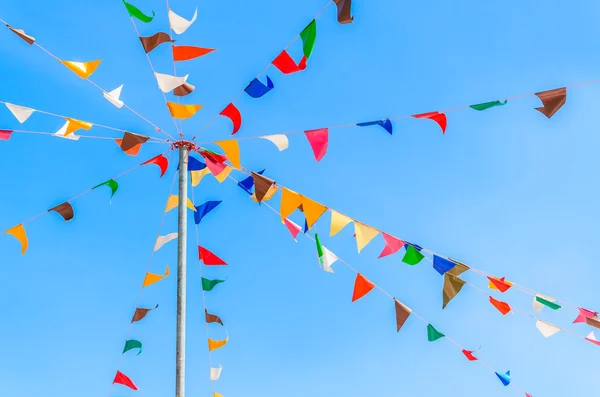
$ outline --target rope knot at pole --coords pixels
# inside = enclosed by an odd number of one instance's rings
[[[174,150],[179,149],[183,147],[187,147],[188,151],[199,151],[199,147],[196,146],[193,142],[184,140],[180,140],[171,143],[171,150]]]

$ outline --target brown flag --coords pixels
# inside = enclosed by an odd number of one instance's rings
[[[143,46],[146,53],[150,53],[152,51],[161,44],[168,42],[172,42],[170,37],[167,33],[160,32],[148,37],[140,37],[140,40]]]
[[[396,299],[394,299],[395,303],[396,319],[397,328],[397,332],[399,332],[409,317],[412,312],[412,310],[411,309],[407,307]]]
[[[65,202],[48,210],[48,212],[53,211],[54,211],[59,214],[63,217],[65,221],[67,221],[71,220],[74,216],[74,212],[72,206],[69,202]]]
[[[140,145],[148,141],[149,137],[129,132],[125,132],[120,145],[121,149],[125,152],[133,148],[138,145]]]
[[[188,95],[194,91],[195,87],[195,86],[186,82],[186,83],[183,84],[179,86],[174,89],[173,94],[176,96],[184,96]]]
[[[565,87],[537,93],[535,95],[539,97],[542,102],[544,106],[535,109],[539,111],[545,115],[546,117],[551,118],[566,102],[567,91]]]
[[[32,36],[28,35],[21,29],[16,29],[7,24],[6,26],[13,32],[30,45],[31,45],[35,42],[35,38]]]
[[[590,317],[586,318],[586,323],[589,325],[600,329],[600,318],[599,318],[596,316],[592,317]]]
[[[211,314],[205,309],[206,322],[209,323],[215,323],[215,322],[220,324],[223,325],[223,323],[221,319],[216,315]]]
[[[133,317],[131,322],[137,322],[141,320],[146,317],[147,314],[151,311],[159,307],[158,306],[157,304],[155,308],[136,308],[136,310]]]
[[[351,16],[351,12],[352,0],[334,0],[337,6],[338,12],[338,22],[341,24],[353,23],[353,17]]]
[[[275,183],[273,180],[256,173],[252,172],[252,175],[255,186],[255,194],[256,200],[260,203],[263,199],[269,190]]]
[[[444,309],[447,305],[461,290],[465,283],[466,282],[456,276],[452,275],[448,273],[445,273],[444,278],[444,282],[442,294],[443,296],[443,304],[442,309]]]

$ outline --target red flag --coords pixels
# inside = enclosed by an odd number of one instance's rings
[[[141,164],[142,165],[153,164],[157,165],[161,169],[161,173],[160,177],[162,177],[165,173],[168,167],[168,161],[166,157],[165,157],[161,154]]]
[[[375,286],[374,284],[364,277],[358,272],[355,282],[353,294],[352,301],[353,302],[361,298],[370,292]]]
[[[462,352],[469,361],[476,361],[479,359],[473,355],[474,351],[471,351],[463,349]]]
[[[508,303],[497,300],[490,296],[489,299],[491,304],[499,311],[504,315],[508,314],[512,309]]]
[[[0,140],[9,140],[13,131],[9,130],[0,130]]]
[[[328,130],[329,129],[325,128],[320,129],[305,131],[306,136],[310,144],[314,154],[316,161],[319,162],[323,158],[327,151],[328,145]]]
[[[285,74],[290,74],[298,72],[306,69],[307,58],[304,55],[298,65],[291,57],[286,50],[283,50],[272,63],[278,70]]]
[[[174,61],[184,61],[189,60],[206,55],[207,54],[214,51],[215,49],[197,47],[193,46],[173,46],[173,55]]]
[[[219,114],[228,118],[232,121],[233,125],[233,131],[231,135],[235,135],[240,129],[242,123],[242,119],[241,114],[237,108],[233,103],[231,103]]]
[[[134,390],[139,390],[137,386],[135,385],[131,379],[119,371],[118,370],[114,379],[113,384],[118,383],[116,384],[121,384],[130,388]]]
[[[425,118],[430,119],[436,122],[440,127],[442,129],[442,133],[444,134],[446,130],[447,122],[446,116],[444,113],[434,112],[428,112],[430,113],[425,113],[411,116],[414,118]]]
[[[141,148],[142,144],[138,144],[127,150],[123,150],[123,152],[131,156],[136,156],[139,152]],[[119,138],[115,139],[116,142],[122,150],[122,142],[123,140]]]
[[[503,293],[510,289],[511,285],[505,282],[505,277],[499,278],[501,279],[496,279],[488,276],[489,281],[501,292]]]
[[[198,246],[199,255],[199,259],[205,264],[203,265],[210,265],[208,266],[215,265],[227,265],[227,263],[225,262],[217,256],[208,250],[200,246]]]
[[[381,258],[390,255],[394,254],[400,250],[405,244],[405,242],[392,236],[382,232],[382,235],[386,244],[385,247],[381,253],[378,258]]]

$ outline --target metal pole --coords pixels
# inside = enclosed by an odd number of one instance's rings
[[[179,150],[179,170],[178,215],[178,251],[177,274],[177,319],[176,342],[176,397],[185,397],[185,359],[186,337],[186,267],[187,235],[186,231],[187,225],[187,203],[188,195],[187,191],[188,173],[188,150],[187,146],[182,146]]]

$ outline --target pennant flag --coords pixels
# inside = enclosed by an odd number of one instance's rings
[[[227,157],[210,150],[206,149],[199,153],[206,159],[208,159],[212,160],[212,161],[220,164],[225,162],[226,160],[227,162]]]
[[[303,233],[305,234],[307,233],[309,229],[308,224],[306,218],[305,219],[304,228]]]
[[[324,213],[328,209],[323,205],[303,196],[302,207],[305,215],[308,228],[310,229]]]
[[[140,153],[139,152],[141,149],[142,144],[140,143],[125,151],[122,151],[126,154],[132,156],[136,156]],[[123,149],[122,148],[123,139],[116,138],[115,141],[119,147],[119,148]]]
[[[487,276],[489,277],[487,277],[489,281],[488,288],[497,290],[503,293],[507,291],[512,287],[512,283],[510,283],[505,281],[505,277],[499,278],[494,278]]]
[[[201,205],[196,207],[196,211],[194,215],[194,219],[196,224],[200,224],[200,223],[204,216],[205,216],[209,213],[221,203],[223,201],[207,201]]]
[[[215,175],[215,177],[219,183],[222,183],[230,174],[233,169],[233,168],[229,166],[225,166],[224,170],[220,173],[217,175]],[[265,197],[264,200],[267,200],[271,197]]]
[[[180,119],[187,119],[195,115],[202,107],[202,105],[184,104],[179,104],[172,102],[167,101],[167,105],[171,114],[173,118]]]
[[[458,276],[467,271],[470,269],[468,266],[451,258],[447,258],[451,261],[455,263],[455,264],[454,268],[453,268],[446,273],[453,276]]]
[[[197,186],[203,178],[205,176],[209,174],[210,170],[206,168],[200,171],[190,171],[191,177],[192,186]]]
[[[64,221],[70,221],[74,216],[74,212],[72,206],[69,202],[65,202],[48,210],[48,212],[54,211],[63,217]]]
[[[174,240],[178,238],[178,233],[171,233],[165,236],[159,236],[157,239],[156,244],[155,242],[154,252],[158,251],[163,246],[169,242]]]
[[[333,0],[336,4],[337,8],[337,19],[340,24],[347,24],[353,22],[353,18],[351,15],[352,0]]]
[[[471,108],[475,110],[481,111],[489,109],[493,107],[502,106],[506,105],[507,103],[507,99],[503,102],[502,102],[498,100],[496,101],[488,102],[472,105],[470,105]]]
[[[138,354],[139,356],[142,352],[142,344],[140,341],[136,340],[127,340],[124,347],[123,354],[127,352],[128,351],[135,349],[139,349]]]
[[[490,303],[503,315],[507,314],[512,310],[509,304],[505,302],[500,301],[490,296],[489,299]]]
[[[112,198],[118,189],[118,183],[116,180],[112,179],[111,179],[98,185],[92,188],[92,190],[102,186],[108,186],[111,190],[111,200]]]
[[[214,176],[217,176],[224,172],[227,167],[227,165],[221,162],[215,162],[211,156],[207,156],[209,157],[205,157],[207,167]]]
[[[9,140],[11,136],[13,131],[11,130],[1,130],[0,128],[0,140],[4,140],[8,141]]]
[[[66,134],[68,128],[71,122],[67,121],[65,123],[54,135],[59,137],[71,140],[75,140],[76,141],[80,139],[80,136],[73,134],[75,133]]]
[[[233,125],[233,131],[231,135],[235,135],[239,130],[241,128],[242,120],[241,114],[237,108],[232,102],[219,114],[228,118],[232,121]]]
[[[536,295],[533,299],[533,308],[536,313],[540,313],[545,306],[542,302],[538,302],[536,298],[539,297],[549,302],[555,302],[556,300],[557,299],[540,294],[536,294]]]
[[[218,368],[211,367],[210,372],[210,377],[211,381],[217,381],[220,377],[220,375],[222,371],[222,367],[220,364]]]
[[[496,372],[497,377],[498,377],[504,386],[508,386],[509,385],[511,381],[510,376],[510,371],[507,371],[506,374],[500,374]]]
[[[444,273],[444,281],[442,294],[443,300],[443,304],[442,309],[444,309],[451,300],[459,293],[466,282],[456,276],[449,273]]]
[[[394,297],[396,318],[397,332],[399,332],[401,328],[402,328],[412,312],[412,310],[406,306],[396,299]]]
[[[598,341],[597,340],[593,331],[590,332],[590,333],[585,339],[590,342],[598,346],[600,346],[600,342]]]
[[[225,141],[220,141],[214,142],[219,146],[220,146],[231,163],[237,170],[241,168],[240,156],[240,152],[239,145],[237,140],[223,140]]]
[[[206,322],[209,323],[218,323],[222,325],[223,325],[223,323],[219,316],[212,314],[208,313],[208,312],[205,308],[205,314]]]
[[[186,82],[181,85],[177,87],[173,90],[173,95],[181,97],[186,96],[190,94],[195,90],[195,86]]]
[[[212,351],[220,348],[224,346],[228,341],[228,336],[226,339],[219,341],[210,339],[209,337],[208,341],[209,351]]]
[[[300,34],[303,44],[303,49],[304,57],[308,60],[311,56],[313,52],[316,40],[317,28],[316,20],[314,18],[303,30]]]
[[[557,333],[562,329],[558,327],[546,322],[539,320],[537,320],[536,325],[536,327],[541,333],[545,338],[552,336]]]
[[[402,240],[395,237],[382,232],[382,236],[386,244],[383,250],[377,259],[397,253],[406,243]]]
[[[347,226],[352,220],[352,219],[334,210],[330,210],[332,216],[331,217],[330,236],[333,236],[337,234]]]
[[[193,46],[172,46],[173,52],[173,57],[175,62],[185,61],[197,58],[213,52],[215,49],[208,48],[204,48]]]
[[[251,189],[253,188],[254,184],[254,180],[252,176],[250,176],[238,183],[238,186],[244,190],[249,194],[252,194]],[[257,174],[261,175],[265,172],[264,168],[263,170],[257,173]]]
[[[35,42],[35,38],[32,36],[26,34],[24,30],[20,29],[16,29],[11,26],[7,24],[6,26],[14,33],[30,45],[31,45]]]
[[[13,115],[21,124],[25,122],[35,111],[35,109],[33,109],[8,103],[5,103],[6,106]]]
[[[278,190],[279,189],[276,185],[272,185],[267,192],[263,198],[262,201],[267,201],[273,198],[273,197]],[[253,200],[253,202],[258,202],[255,196],[255,194],[252,194],[251,197]]]
[[[306,136],[313,151],[316,161],[319,162],[325,155],[327,151],[328,145],[328,130],[329,129],[325,128],[320,129],[305,131]]]
[[[139,37],[142,45],[146,53],[149,53],[159,46],[159,45],[164,43],[173,42],[169,34],[162,32],[158,32],[151,36],[145,37]]]
[[[168,15],[171,28],[176,34],[182,34],[194,23],[197,18],[197,7],[193,16],[189,21],[182,17],[176,14],[170,9],[168,11]]]
[[[430,112],[428,113],[420,114],[411,116],[414,118],[426,118],[435,121],[440,127],[442,129],[442,133],[444,134],[446,130],[447,122],[446,116],[444,113],[434,112]]]
[[[535,300],[536,302],[545,306],[548,307],[553,310],[557,310],[561,308],[561,306],[557,304],[550,300],[544,298],[538,295],[536,295]]]
[[[582,308],[578,308],[579,310],[579,314],[577,318],[572,322],[575,323],[579,323],[586,322],[586,318],[590,318],[598,315],[598,312],[596,312],[586,309]]]
[[[124,104],[124,102],[119,99],[123,86],[123,84],[115,89],[109,92],[103,92],[103,95],[105,99],[106,99],[116,107],[121,109]]]
[[[301,230],[302,230],[300,226],[295,223],[287,218],[284,218],[284,223],[290,233],[293,237],[295,241],[296,241],[297,236]]]
[[[391,120],[387,119],[383,120],[380,120],[368,122],[358,123],[357,126],[362,127],[377,125],[383,128],[384,129],[391,135],[393,134],[393,126]]]
[[[77,75],[83,79],[89,78],[94,72],[97,68],[101,62],[101,60],[96,60],[87,62],[83,62],[67,61],[59,60],[62,64],[68,68]]]
[[[429,342],[433,342],[441,338],[445,337],[445,335],[439,331],[434,327],[430,324],[428,324],[427,329],[428,340]]]
[[[433,266],[436,271],[441,275],[443,275],[448,271],[452,269],[456,266],[456,263],[442,257],[435,255],[434,254],[433,259]]]
[[[354,291],[353,290],[352,303],[363,297],[371,291],[375,286],[375,285],[359,273],[358,272],[355,280]]]
[[[421,261],[424,257],[424,256],[420,251],[420,250],[409,244],[406,244],[406,252],[402,260],[405,263],[409,265],[416,265],[421,262]]]
[[[28,240],[25,229],[23,225],[24,224],[20,224],[18,225],[6,230],[5,233],[11,235],[17,239],[20,243],[22,248],[21,254],[24,255],[28,247]]]
[[[307,60],[304,56],[298,64],[294,61],[286,50],[283,50],[273,61],[272,63],[278,70],[284,74],[292,74],[306,69],[306,64]]]
[[[147,23],[151,22],[155,15],[154,11],[152,11],[152,15],[151,17],[145,14],[136,7],[128,3],[124,0],[123,1],[125,6],[128,12],[131,17],[134,17],[141,21],[145,23]]]
[[[149,312],[159,307],[158,306],[157,304],[156,307],[152,308],[136,308],[136,310],[132,319],[131,323],[137,322],[141,320],[146,317]]]
[[[174,208],[178,207],[178,202],[179,200],[178,195],[170,195],[168,199],[166,207],[165,212],[168,212]],[[193,205],[193,204],[189,198],[187,198],[187,202],[186,203],[187,207],[195,212],[196,212],[196,208]]]
[[[592,317],[589,317],[585,319],[585,320],[587,324],[596,328],[600,329],[600,318],[599,318],[596,316]]]
[[[86,130],[90,130],[93,124],[88,122],[78,120],[66,117],[65,119],[67,120],[68,124],[65,132],[65,136],[67,136],[78,130],[82,129]]]
[[[224,397],[222,394],[215,392],[213,392],[213,397]]]
[[[299,194],[287,188],[283,187],[282,190],[282,194],[280,206],[280,214],[282,220],[290,216],[294,212],[301,206],[303,201],[303,197]]]
[[[156,72],[154,73],[158,83],[158,85],[162,92],[167,93],[182,85],[186,82],[189,75],[186,75],[181,77],[158,73]]]
[[[289,145],[289,141],[286,135],[280,134],[273,134],[275,135],[260,136],[257,138],[265,139],[270,141],[274,144],[275,144],[279,151],[282,151],[288,148]]]
[[[275,184],[275,181],[259,174],[252,172],[252,177],[254,182],[255,188],[255,192],[256,200],[260,203],[265,197],[270,188]]]
[[[162,177],[165,173],[168,167],[168,159],[161,154],[141,164],[142,165],[154,164],[160,167],[161,173],[160,177]]]
[[[125,375],[119,371],[117,371],[116,375],[113,381],[113,384],[120,384],[128,387],[132,389],[133,390],[139,390],[137,387],[130,378]]]
[[[334,273],[332,266],[339,258],[332,252],[325,247],[321,245],[317,234],[315,234],[315,238],[317,246],[317,250],[320,262],[322,266],[323,270],[329,273]]]
[[[121,149],[126,153],[137,147],[139,151],[139,148],[141,145],[149,140],[149,137],[129,132],[125,132],[121,140],[120,145]]]
[[[550,119],[566,102],[567,92],[566,88],[560,88],[537,93],[535,94],[542,102],[544,106],[536,108],[536,109]]]
[[[202,261],[204,265],[210,266],[223,265],[227,266],[227,263],[217,256],[210,251],[200,246],[198,246],[199,255],[199,259]]]
[[[166,270],[164,275],[155,274],[147,272],[143,284],[143,288],[149,286],[158,282],[165,278],[170,274],[170,270],[168,266],[167,265]]]
[[[367,245],[371,242],[373,238],[377,236],[380,232],[376,229],[358,222],[354,221],[356,240],[359,253]]]
[[[254,78],[248,85],[244,90],[250,97],[255,98],[260,98],[265,95],[273,89],[274,85],[271,79],[266,74],[267,85],[263,84],[258,78]]]
[[[212,280],[202,277],[202,286],[203,290],[208,292],[212,290],[216,285],[225,281],[226,280],[217,280],[219,279]]]
[[[471,351],[463,349],[462,352],[469,361],[476,361],[479,359],[473,355],[474,351]]]

